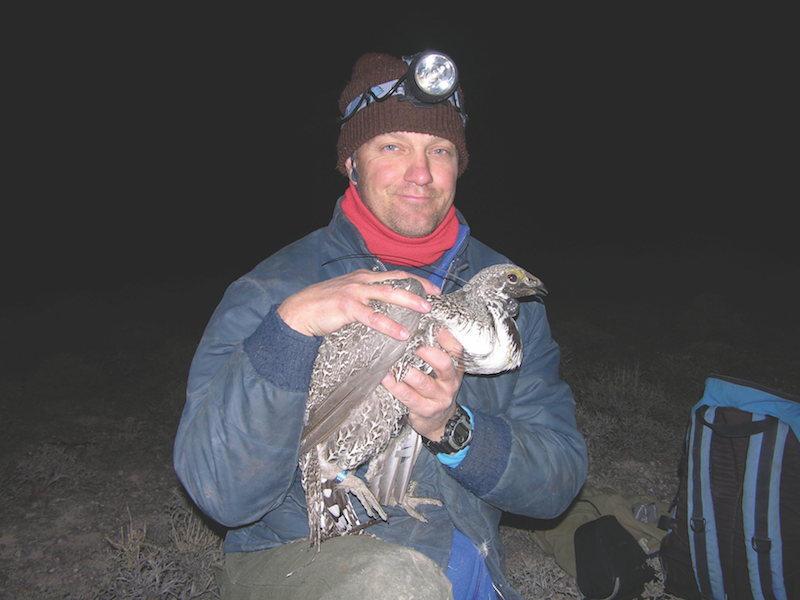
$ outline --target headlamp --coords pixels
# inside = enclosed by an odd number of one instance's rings
[[[434,52],[419,53],[409,61],[409,69],[405,83],[406,91],[422,104],[437,104],[445,100],[455,92],[458,84],[458,73],[454,62],[447,55]]]
[[[398,79],[379,84],[367,90],[348,105],[340,122],[343,124],[364,108],[375,102],[382,102],[393,96],[398,96],[400,100],[408,101],[417,107],[432,108],[448,100],[461,117],[462,121],[466,125],[467,117],[457,92],[458,82],[458,72],[455,64],[449,56],[435,51],[426,51],[403,59],[409,66],[408,71]]]

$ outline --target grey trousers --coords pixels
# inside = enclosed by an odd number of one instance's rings
[[[253,552],[230,553],[225,556],[225,568],[216,572],[222,600],[332,600],[337,599],[378,600],[449,600],[453,599],[451,583],[435,562],[415,550],[392,544],[367,536],[345,536],[328,539],[322,544],[319,554],[308,548],[308,539],[299,540],[273,549]]]

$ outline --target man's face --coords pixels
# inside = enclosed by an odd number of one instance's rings
[[[406,237],[419,238],[432,233],[445,217],[454,201],[458,168],[458,158],[456,146],[446,139],[422,133],[394,132],[376,136],[361,146],[354,157],[346,161],[346,167],[351,177],[355,167],[359,194],[363,202],[381,223],[393,231]]]

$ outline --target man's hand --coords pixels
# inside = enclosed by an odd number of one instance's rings
[[[382,383],[394,396],[409,408],[409,421],[412,427],[423,436],[434,441],[438,442],[444,434],[446,422],[455,414],[456,406],[455,399],[460,388],[463,377],[463,366],[460,361],[457,369],[450,355],[461,358],[462,348],[456,339],[446,330],[442,330],[436,339],[446,352],[432,346],[424,346],[417,351],[418,355],[434,369],[436,377],[429,376],[416,369],[410,369],[402,382],[397,382],[391,374],[387,375]]]
[[[430,312],[430,305],[428,301],[409,291],[395,288],[388,284],[378,285],[373,284],[389,279],[401,279],[413,277],[423,283],[426,293],[439,294],[441,290],[429,281],[401,271],[377,272],[360,270],[309,286],[287,298],[278,308],[278,313],[289,327],[307,336],[323,336],[336,330],[348,323],[357,321],[402,342],[409,337],[409,332],[402,326],[385,315],[376,312],[368,305],[372,299],[401,306],[422,313]]]

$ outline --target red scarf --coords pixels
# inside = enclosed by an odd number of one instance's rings
[[[382,261],[397,266],[422,266],[432,264],[454,245],[457,239],[459,226],[454,205],[452,206],[443,220],[431,234],[420,238],[409,238],[395,233],[381,223],[363,203],[352,181],[345,194],[341,207],[347,217],[358,229],[365,241],[368,249]]]

